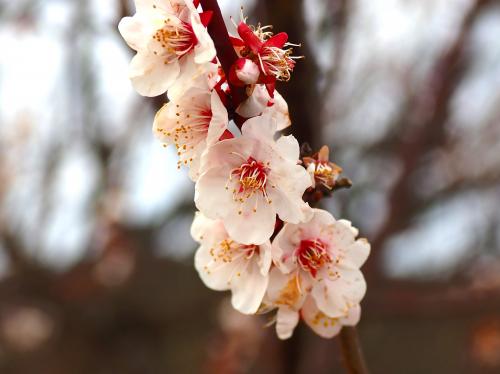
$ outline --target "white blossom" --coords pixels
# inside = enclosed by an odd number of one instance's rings
[[[347,220],[337,220],[329,213],[320,209],[314,209],[313,216],[308,222],[297,224],[286,223],[273,242],[273,259],[282,272],[286,274],[293,273],[306,284],[300,291],[310,293],[320,311],[330,318],[343,318],[349,315],[349,310],[359,304],[366,291],[366,283],[359,268],[365,262],[370,250],[370,244],[364,239],[356,239],[358,231]]]
[[[352,326],[357,324],[359,320],[361,311],[359,304],[352,306],[342,317],[330,317],[318,308],[315,301],[310,292],[312,287],[312,283],[310,279],[301,272],[293,272],[285,274],[275,267],[270,271],[268,290],[263,302],[261,308],[273,309],[277,309],[275,318],[276,326],[276,333],[280,339],[287,339],[291,337],[296,326],[301,318],[302,318],[309,327],[319,335],[325,338],[330,338],[338,334],[342,326]]]
[[[178,79],[185,77],[191,78],[198,75],[197,69],[202,65],[207,64],[215,58],[216,54],[213,42],[206,29],[198,12],[190,0],[136,0],[136,14],[132,17],[124,17],[119,24],[119,31],[129,46],[137,52],[130,64],[129,76],[135,89],[143,96],[156,96],[162,94],[175,84]]]
[[[209,146],[217,142],[227,128],[228,120],[228,114],[216,91],[209,88],[208,78],[202,76],[182,95],[176,100],[171,101],[163,106],[156,115],[153,126],[154,133],[166,145],[171,144],[175,145],[179,157],[178,166],[184,165],[190,167],[189,174],[193,181],[198,179],[201,156]]]
[[[191,230],[192,237],[200,244],[195,256],[195,266],[201,278],[207,286],[215,290],[232,290],[232,304],[234,308],[245,314],[252,314],[256,312],[260,305],[266,291],[268,283],[268,274],[271,264],[271,246],[269,240],[259,245],[249,245],[238,243],[229,237],[221,221],[210,219],[197,212]]]
[[[202,160],[201,170],[202,174],[196,183],[195,192],[196,207],[208,217],[221,220],[232,238],[244,244],[259,244],[268,240],[274,232],[277,213],[283,221],[298,223],[307,220],[311,213],[311,208],[302,199],[303,192],[311,185],[310,177],[302,166],[298,165],[299,147],[297,140],[292,136],[282,136],[276,142],[273,137],[276,130],[276,120],[269,116],[259,116],[246,121],[243,125],[241,137],[221,141],[209,148]]]

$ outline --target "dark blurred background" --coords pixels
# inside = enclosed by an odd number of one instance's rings
[[[131,90],[126,71],[132,54],[116,31],[119,18],[135,13],[132,1],[102,0],[0,0],[0,372],[25,374],[134,373],[343,373],[338,340],[323,340],[302,326],[286,344],[277,340],[272,327],[263,327],[269,318],[241,316],[230,308],[226,294],[207,290],[191,265],[195,246],[188,233],[193,214],[193,188],[184,171],[178,173],[173,149],[163,149],[150,132],[154,113],[166,98],[144,99]],[[299,63],[290,83],[278,87],[289,103],[296,136],[316,147],[329,144],[335,160],[355,184],[351,190],[339,192],[325,204],[334,215],[351,220],[372,243],[372,254],[364,268],[368,285],[359,332],[371,373],[392,374],[500,373],[500,2],[492,0],[257,0],[244,2],[220,1],[226,16],[239,20],[239,7],[243,4],[250,23],[274,24],[276,31],[288,31],[291,41],[304,44],[299,53],[307,57]]]

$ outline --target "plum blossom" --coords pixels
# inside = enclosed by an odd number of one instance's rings
[[[359,269],[369,255],[370,245],[365,239],[356,239],[358,232],[347,220],[336,220],[329,212],[319,209],[314,209],[313,216],[308,222],[296,224],[286,223],[273,242],[273,258],[275,263],[284,274],[294,274],[300,280],[299,284],[304,284],[300,288],[302,292],[310,293],[319,310],[330,318],[341,318],[348,317],[350,309],[358,305],[365,294],[366,284],[362,274]]]
[[[135,89],[143,96],[156,96],[165,92],[183,77],[191,78],[199,74],[198,70],[214,59],[216,55],[214,44],[206,29],[211,16],[209,12],[199,14],[191,0],[136,0],[136,14],[132,17],[124,17],[119,23],[119,31],[129,46],[137,52],[130,64],[129,76]]]
[[[361,309],[359,304],[350,308],[346,315],[342,317],[333,318],[328,316],[323,312],[319,310],[313,298],[310,294],[310,290],[312,285],[309,279],[299,272],[294,272],[286,274],[282,273],[278,268],[273,268],[270,273],[268,290],[263,302],[263,307],[268,309],[277,308],[276,317],[275,316],[277,336],[281,339],[287,339],[291,337],[296,326],[301,318],[305,321],[308,326],[319,335],[325,338],[330,338],[336,335],[344,325],[352,326],[357,324],[359,320]]]
[[[119,30],[129,46],[137,52],[130,63],[129,76],[135,89],[143,96],[155,96],[167,93],[169,101],[156,114],[153,125],[153,133],[165,146],[174,145],[179,158],[178,167],[189,166],[189,176],[196,183],[194,200],[198,209],[191,227],[191,235],[199,245],[194,260],[200,278],[210,289],[231,291],[233,307],[246,315],[276,310],[276,331],[279,338],[288,339],[301,319],[320,336],[330,338],[338,334],[342,326],[358,324],[361,312],[360,303],[366,291],[366,284],[360,269],[371,250],[367,240],[357,238],[358,232],[347,220],[337,220],[325,210],[311,208],[307,201],[316,202],[341,187],[350,186],[348,178],[338,179],[342,169],[328,160],[329,150],[325,145],[317,154],[301,159],[298,141],[292,136],[280,136],[276,133],[291,125],[287,102],[275,89],[276,81],[289,81],[298,56],[293,56],[287,33],[274,34],[268,26],[248,26],[245,19],[237,25],[238,38],[228,36],[217,2],[203,2],[201,6],[210,11],[201,12],[199,0],[135,0],[136,14],[121,20]],[[229,118],[233,119],[242,134],[229,131]],[[214,16],[209,34],[206,28]],[[217,40],[217,50],[210,35]]]
[[[271,243],[267,241],[259,245],[251,244],[242,244],[235,241],[228,235],[221,221],[210,219],[198,212],[191,227],[191,235],[200,245],[195,255],[195,266],[203,282],[210,288],[216,290],[232,290],[232,304],[234,308],[245,314],[252,314],[257,311],[265,294],[268,283],[268,273],[272,262],[271,251]]]
[[[166,145],[171,144],[175,145],[179,157],[178,168],[182,165],[189,166],[189,176],[194,182],[199,176],[199,170],[201,157],[206,148],[218,141],[227,129],[228,119],[227,111],[220,99],[216,90],[209,90],[209,84],[206,78],[202,77],[177,100],[171,101],[163,106],[156,115],[153,126],[153,133]]]
[[[339,176],[342,172],[342,168],[335,164],[329,161],[329,148],[325,145],[320,150],[320,151],[311,157],[304,157],[303,159],[304,165],[311,177],[313,183],[312,188],[319,184],[329,190],[332,190],[336,183]]]
[[[203,173],[198,180],[195,187],[195,204],[208,218],[221,219],[230,236],[243,244],[259,244],[268,240],[273,233],[277,214],[284,221],[298,223],[307,220],[311,213],[311,208],[302,199],[303,192],[311,185],[311,180],[303,167],[298,165],[299,147],[297,140],[292,136],[282,136],[276,142],[273,138],[276,128],[276,120],[269,116],[260,116],[248,120],[243,124],[241,137],[221,141],[211,147],[203,158],[201,169]]]
[[[264,114],[268,114],[276,120],[276,130],[280,131],[290,126],[291,124],[287,103],[278,91],[274,91],[274,96],[272,99],[264,85],[260,84],[253,86],[246,91],[250,91],[247,99],[239,105],[236,111],[239,115],[245,118],[250,118]]]
[[[361,314],[361,308],[359,304],[355,305],[349,309],[346,315],[342,317],[333,318],[328,316],[319,309],[311,296],[308,296],[300,312],[303,319],[312,330],[322,337],[327,338],[331,338],[338,334],[343,326],[354,326],[359,322]]]
[[[299,313],[304,303],[307,296],[307,290],[310,286],[305,283],[309,280],[297,272],[285,274],[277,267],[273,267],[269,275],[269,283],[266,295],[261,306],[261,310],[266,311],[277,308],[276,317],[276,330],[277,334],[280,339],[286,339],[292,336],[293,331],[299,322],[300,317]]]
[[[232,41],[240,57],[248,59],[254,62],[260,69],[260,75],[258,83],[264,83],[271,97],[273,96],[276,81],[289,81],[295,65],[295,59],[300,58],[297,56],[292,56],[292,48],[288,48],[295,45],[287,42],[289,36],[285,33],[281,32],[275,35],[267,29],[271,26],[257,27],[249,26],[243,21],[236,27],[240,38],[232,38]]]

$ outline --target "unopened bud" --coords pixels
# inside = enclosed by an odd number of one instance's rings
[[[329,149],[326,145],[321,148],[319,152],[309,157],[303,157],[303,163],[311,177],[313,187],[323,186],[330,191],[334,189],[339,176],[342,172],[342,168],[335,164],[329,161]]]
[[[254,84],[258,81],[260,73],[259,67],[255,63],[248,59],[244,58],[239,58],[233,65],[231,69],[230,76],[231,83],[232,83],[238,86],[242,86],[247,85]]]

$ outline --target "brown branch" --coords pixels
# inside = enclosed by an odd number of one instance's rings
[[[353,374],[367,374],[368,370],[364,359],[360,344],[358,335],[355,326],[344,326],[341,331],[339,335],[344,363],[347,369],[348,373]]]

